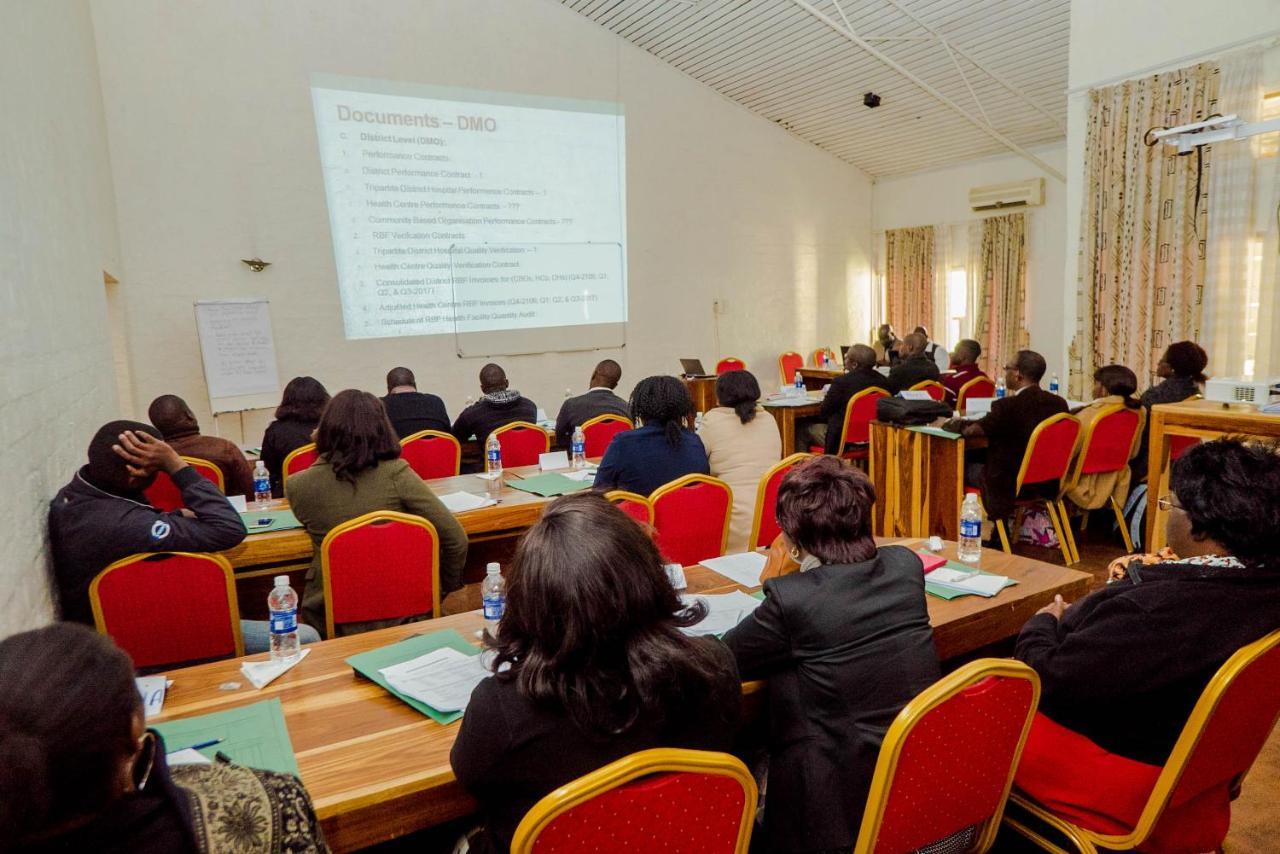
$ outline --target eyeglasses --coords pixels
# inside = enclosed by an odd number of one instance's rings
[[[1174,502],[1174,496],[1170,495],[1158,499],[1157,504],[1159,508],[1162,512],[1168,512],[1174,509],[1182,510],[1183,509],[1181,505]]]

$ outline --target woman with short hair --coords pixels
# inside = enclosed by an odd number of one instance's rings
[[[786,547],[801,567],[798,572],[764,581],[765,602],[724,637],[744,680],[766,679],[769,685],[768,783],[761,842],[769,852],[848,851],[857,837],[881,742],[894,717],[908,701],[939,678],[940,672],[924,596],[923,569],[919,556],[900,545],[877,548],[870,529],[875,489],[865,474],[834,457],[823,455],[798,464],[782,479],[777,496],[777,516]]]
[[[229,851],[262,852],[328,852],[308,794],[297,777],[217,761],[211,764],[167,767],[164,741],[156,731],[146,729],[132,660],[109,639],[78,623],[59,623],[13,635],[0,642],[0,852],[35,854],[88,851],[163,854]]]
[[[294,377],[286,386],[280,403],[275,412],[275,420],[266,428],[261,449],[261,458],[270,476],[272,495],[277,498],[283,497],[283,462],[291,452],[314,441],[313,435],[325,406],[331,397],[319,380],[309,376]]]
[[[468,547],[467,535],[456,519],[401,456],[401,446],[380,399],[367,392],[351,389],[339,392],[326,406],[316,431],[317,460],[311,467],[288,478],[285,489],[293,511],[312,539],[313,556],[302,598],[301,617],[323,635],[325,631],[324,587],[321,572],[321,545],[326,535],[339,524],[377,510],[399,511],[423,517],[434,525],[439,541],[441,598],[462,586],[462,574]],[[339,635],[353,634],[408,621],[394,620],[342,624],[336,628]]]
[[[631,416],[637,428],[615,435],[604,455],[594,480],[595,488],[602,490],[620,489],[647,496],[659,487],[687,474],[709,474],[706,451],[701,440],[686,424],[694,412],[693,400],[683,382],[672,376],[657,375],[642,379],[633,389],[629,403]]]
[[[728,750],[735,736],[742,694],[732,656],[715,639],[690,637],[681,631],[706,616],[703,602],[686,608],[672,587],[655,544],[641,527],[597,492],[585,492],[556,499],[522,539],[507,573],[507,600],[496,638],[487,639],[495,653],[494,674],[475,688],[450,756],[456,778],[479,800],[486,827],[471,841],[471,852],[508,851],[515,828],[530,807],[557,787],[631,753],[655,747]]]

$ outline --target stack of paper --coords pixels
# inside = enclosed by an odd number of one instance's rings
[[[395,691],[445,713],[464,710],[475,687],[489,674],[480,655],[468,655],[450,647],[443,647],[413,659],[381,669],[380,673]]]
[[[722,635],[737,625],[761,604],[760,600],[740,591],[724,594],[707,594],[696,596],[683,596],[682,601],[688,606],[696,600],[702,600],[707,606],[708,612],[705,618],[697,624],[682,630],[687,634],[696,636],[711,635]]]
[[[458,491],[439,495],[438,497],[448,510],[454,513],[459,513],[494,505],[498,502],[491,498],[476,495],[466,492]]]
[[[926,586],[934,586],[944,591],[959,594],[972,594],[990,598],[994,596],[1005,587],[1015,583],[1008,577],[972,571],[966,571],[947,566],[934,569],[925,576]]]
[[[571,480],[580,482],[589,483],[593,482],[596,474],[597,468],[593,466],[564,474],[563,476]]]
[[[275,661],[271,660],[252,662],[246,661],[241,664],[242,674],[259,690],[302,661],[311,652],[309,648],[303,647],[297,656],[288,661]]]
[[[766,556],[758,552],[744,552],[703,560],[702,565],[744,587],[753,588],[761,585],[760,576],[767,562]]]

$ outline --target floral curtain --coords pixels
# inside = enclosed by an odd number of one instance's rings
[[[909,332],[917,325],[931,326],[934,321],[934,285],[935,230],[933,226],[916,227],[886,230],[885,235],[885,273],[886,319],[900,336]]]
[[[1018,350],[1028,346],[1029,334],[1026,328],[1026,218],[1022,212],[1008,215],[990,217],[982,220],[978,281],[977,314],[974,325],[974,336],[983,347],[982,365],[990,375],[997,376],[1004,362]]]
[[[1180,157],[1168,144],[1149,144],[1148,130],[1200,121],[1217,111],[1218,67],[1214,62],[1090,90],[1085,154],[1085,177],[1077,289],[1077,327],[1071,349],[1071,393],[1079,398],[1096,366],[1115,362],[1133,368],[1142,385],[1151,378],[1163,349],[1172,341],[1200,338],[1202,290],[1204,284],[1210,151]]]

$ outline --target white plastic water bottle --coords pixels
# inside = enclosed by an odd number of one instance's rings
[[[502,474],[503,468],[501,454],[501,446],[496,434],[490,433],[485,445],[486,455],[486,473],[491,476],[488,482],[488,492],[495,497],[502,492]]]
[[[287,575],[281,575],[274,578],[275,585],[268,597],[270,645],[270,657],[272,661],[291,661],[299,655],[299,641],[297,628],[298,596],[291,586]]]
[[[1055,394],[1059,394],[1059,390],[1060,386],[1059,382],[1059,378],[1057,374],[1053,374],[1050,381],[1049,388],[1050,393]]]
[[[585,435],[581,426],[577,426],[574,431],[571,440],[571,454],[570,465],[571,469],[576,470],[584,469],[587,466],[585,452]]]
[[[483,581],[481,590],[484,625],[485,630],[492,636],[496,636],[499,623],[503,615],[505,607],[505,581],[500,572],[500,565],[495,562],[489,562],[486,567],[486,575]]]
[[[794,387],[797,394],[803,394],[805,390],[804,380],[799,370],[796,370],[794,377]]]
[[[1001,377],[996,380],[995,395],[997,399],[1002,399],[1006,397],[1007,391],[1006,384],[1004,378]]]
[[[255,505],[260,509],[265,507],[272,497],[271,492],[270,477],[263,461],[259,459],[256,463],[253,473],[254,493]]]
[[[981,514],[977,494],[970,493],[965,496],[960,515],[960,532],[958,550],[959,561],[976,566],[980,562],[981,554]]]
[[[830,370],[829,360],[827,352],[824,350],[821,355],[821,366],[823,370]]]

